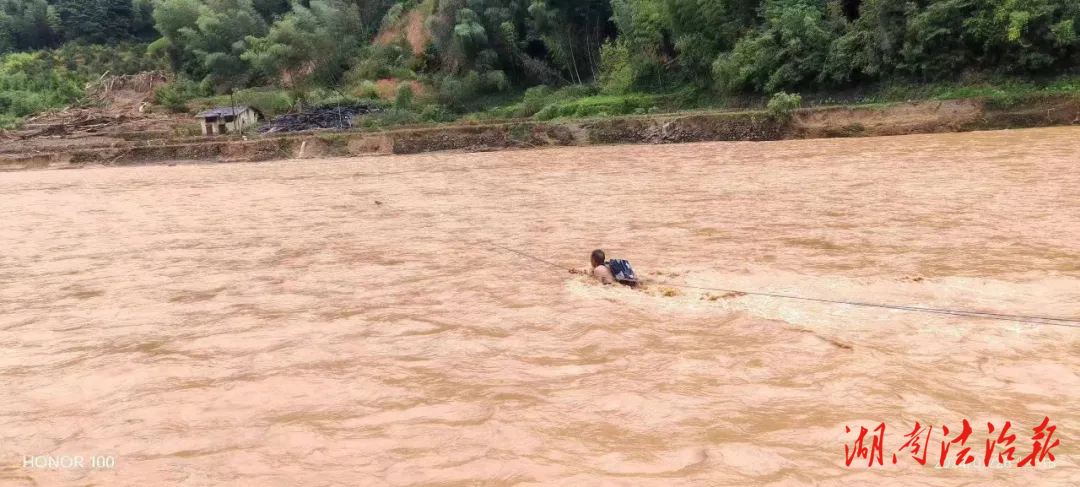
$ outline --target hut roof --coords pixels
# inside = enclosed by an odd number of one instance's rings
[[[216,107],[199,113],[194,117],[199,118],[220,117],[238,115],[247,110],[252,110],[261,118],[262,114],[258,109],[248,106],[237,106],[233,107],[229,106],[225,106],[221,107]]]

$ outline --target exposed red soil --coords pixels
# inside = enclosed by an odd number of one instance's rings
[[[374,41],[378,45],[388,45],[404,32],[406,38],[415,54],[419,54],[423,52],[429,39],[429,35],[425,25],[425,17],[422,11],[417,7],[408,12],[402,21],[397,25],[384,30],[378,34]]]

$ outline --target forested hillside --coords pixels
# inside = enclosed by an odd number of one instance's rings
[[[513,115],[533,115],[558,96],[649,94],[673,94],[698,97],[804,91],[844,90],[886,81],[916,83],[951,81],[971,76],[1029,78],[1069,75],[1080,65],[1080,2],[1069,0],[430,0],[424,2],[381,0],[91,0],[0,0],[0,123],[76,100],[84,83],[108,70],[115,75],[159,67],[175,72],[178,80],[159,92],[158,101],[181,111],[189,99],[231,92],[261,92],[269,110],[281,111],[306,98],[375,98],[389,82],[399,107],[427,115],[474,111],[487,105],[520,102],[527,87],[548,86],[529,93]],[[618,103],[631,109],[646,109],[653,101],[626,97]]]

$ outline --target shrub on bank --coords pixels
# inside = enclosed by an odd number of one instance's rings
[[[457,118],[452,112],[439,105],[430,104],[423,107],[420,112],[420,117],[427,122],[436,123],[442,123],[455,121]]]
[[[781,91],[771,97],[767,105],[768,114],[778,119],[786,119],[791,118],[795,110],[801,106],[802,98],[800,94],[791,94]]]
[[[364,80],[358,84],[356,88],[351,91],[358,97],[364,99],[373,99],[371,100],[379,99],[379,94],[377,86],[375,82],[368,80]]]

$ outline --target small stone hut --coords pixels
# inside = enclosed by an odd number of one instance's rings
[[[202,135],[218,135],[236,132],[240,133],[265,118],[259,110],[249,106],[217,107],[197,114],[196,118],[201,119]]]

